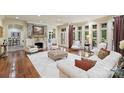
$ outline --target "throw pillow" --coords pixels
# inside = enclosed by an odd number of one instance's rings
[[[94,65],[95,67],[96,61],[93,61],[88,59],[84,59],[82,60],[75,60],[75,66],[80,68],[86,71],[93,67]]]
[[[110,53],[111,52],[106,49],[102,49],[104,48],[100,49],[99,54],[98,52],[98,57],[101,59],[103,59],[109,55]]]

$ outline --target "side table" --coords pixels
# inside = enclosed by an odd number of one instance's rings
[[[0,57],[6,57],[7,56],[6,52],[7,54],[7,45],[0,45],[0,49],[2,46],[4,49],[2,53],[1,52]]]
[[[120,62],[118,62],[118,64],[117,69],[113,72],[115,72],[114,77],[117,78],[124,78],[124,58],[123,56],[120,60]]]

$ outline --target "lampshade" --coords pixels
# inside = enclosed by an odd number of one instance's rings
[[[123,41],[120,41],[119,49],[120,47],[120,49],[124,49],[124,40],[122,40]]]

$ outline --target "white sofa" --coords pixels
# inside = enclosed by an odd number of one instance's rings
[[[105,78],[112,77],[114,73],[112,70],[115,66],[116,67],[118,62],[121,57],[121,54],[117,53],[118,52],[111,51],[109,56],[108,56],[102,60],[100,59],[95,55],[94,55],[88,59],[96,60],[97,61],[95,66],[90,69],[87,71],[85,71],[75,66],[74,67],[74,62],[73,64],[65,63],[67,62],[62,63],[58,63],[57,66],[59,70],[60,77],[64,77],[77,78]]]

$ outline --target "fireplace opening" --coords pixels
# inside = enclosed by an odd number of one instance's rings
[[[42,42],[38,42],[34,44],[39,48],[43,48],[43,43]]]

